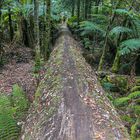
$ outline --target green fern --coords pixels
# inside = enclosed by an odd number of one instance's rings
[[[97,24],[89,21],[84,21],[80,23],[80,30],[82,31],[81,34],[82,36],[96,32],[99,32],[103,34],[106,32],[100,27],[101,26]]]
[[[109,35],[112,36],[118,37],[120,34],[121,33],[130,33],[134,32],[130,29],[126,27],[120,26],[116,26],[118,27],[114,27],[110,32]]]
[[[114,105],[117,107],[119,107],[124,106],[129,104],[129,102],[130,98],[128,97],[121,97],[123,98],[118,98],[114,101]]]
[[[14,113],[12,109],[11,108],[11,103],[8,97],[4,95],[1,95],[0,98],[0,114],[7,114],[8,116],[12,116],[13,112]]]
[[[130,16],[131,16],[131,13],[126,9],[117,9],[113,11],[116,12],[114,13],[122,16],[127,16],[125,15]]]
[[[135,99],[140,97],[140,91],[136,91],[128,95],[129,99]]]
[[[136,51],[140,49],[140,39],[139,38],[137,39],[130,39],[123,41],[120,45],[120,52],[119,50],[120,55],[123,55],[128,54],[134,51]]]
[[[119,98],[115,99],[114,104],[115,106],[119,107],[123,106],[128,105],[130,101],[136,99],[140,97],[140,91],[136,91],[132,93],[131,93],[126,97]]]
[[[131,105],[130,108],[131,109],[134,111],[134,114],[139,115],[140,115],[140,105]]]
[[[140,86],[134,86],[131,90],[131,92],[140,91]]]
[[[26,98],[22,89],[18,85],[14,85],[13,88],[12,96],[8,96],[4,95],[5,94],[0,95],[0,140],[17,140],[20,132],[20,126],[17,125],[17,122],[23,119],[29,106],[28,100]]]
[[[17,140],[19,133],[20,128],[19,127],[17,124],[17,123],[14,118],[13,115],[15,112],[16,111],[14,107],[11,106],[10,98],[8,96],[2,95],[0,97],[0,140]]]
[[[133,140],[137,140],[137,130],[139,126],[140,120],[138,117],[137,120],[138,121],[134,122],[136,123],[131,126],[131,139]]]
[[[17,123],[13,117],[5,114],[0,114],[0,140],[17,140],[19,135],[20,129],[20,128],[17,124]]]
[[[16,119],[19,119],[24,118],[25,113],[27,110],[29,106],[28,100],[25,95],[22,89],[22,87],[21,89],[18,85],[14,85],[13,88],[12,98],[13,106],[16,107],[16,114],[15,112]]]

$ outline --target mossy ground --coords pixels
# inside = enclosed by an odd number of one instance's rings
[[[125,125],[128,129],[131,136],[131,139],[134,140],[139,139],[140,137],[139,129],[140,123],[137,119],[140,117],[140,94],[139,79],[136,80],[135,86],[130,89],[129,90],[126,76],[121,76],[121,78],[116,76],[115,79],[111,80],[113,79],[109,78],[113,76],[106,76],[101,82],[104,88],[104,89],[110,94],[108,95],[112,97],[110,98],[116,108],[120,114],[123,121]],[[112,88],[114,85],[116,89],[120,89],[113,91]],[[110,84],[108,85],[107,86],[107,81]]]

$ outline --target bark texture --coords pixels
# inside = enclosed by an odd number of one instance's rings
[[[102,88],[90,66],[86,62],[82,55],[79,47],[77,42],[73,39],[68,30],[65,26],[62,26],[60,34],[56,42],[55,48],[46,66],[46,74],[44,78],[41,82],[36,93],[36,98],[29,111],[29,114],[26,122],[22,129],[22,134],[21,139],[24,140],[130,140],[126,129],[123,125],[119,117],[114,108],[106,96]]]

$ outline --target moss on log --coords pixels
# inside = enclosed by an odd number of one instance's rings
[[[117,113],[109,100],[106,96],[100,84],[97,79],[95,74],[85,60],[81,54],[82,54],[77,42],[71,37],[69,31],[64,25],[61,29],[59,36],[56,42],[55,48],[52,53],[47,65],[46,66],[46,75],[40,84],[36,93],[36,98],[29,111],[29,114],[26,122],[22,129],[22,134],[21,139],[24,140],[117,140],[129,140],[129,136],[126,129],[123,125]]]

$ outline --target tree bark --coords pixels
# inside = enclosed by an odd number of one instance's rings
[[[35,95],[35,101],[31,106],[27,120],[25,124],[22,129],[22,133],[21,140],[71,140],[91,140],[96,139],[103,140],[112,140],[116,139],[121,140],[129,140],[129,136],[120,119],[114,108],[109,100],[106,96],[104,91],[99,83],[95,74],[90,67],[86,62],[82,55],[82,53],[77,46],[78,42],[77,42],[72,38],[70,33],[67,28],[63,26],[60,31],[60,35],[56,43],[55,49],[53,51],[47,65],[47,70],[44,78],[39,85],[39,86]]]
[[[35,59],[35,68],[36,68],[35,72],[39,72],[38,71],[40,67],[40,43],[39,28],[39,0],[34,0],[34,31],[35,45],[35,54],[36,52]]]
[[[8,11],[9,23],[10,36],[10,40],[12,41],[14,36],[14,31],[12,23],[12,19],[11,10],[9,6]]]
[[[48,60],[50,52],[50,43],[51,37],[50,39],[51,35],[51,0],[46,0],[46,8],[47,6],[46,13],[46,24],[45,31],[46,33],[44,37],[45,37],[44,42],[44,46],[45,50],[44,53],[45,51],[44,55],[44,59],[47,60]]]
[[[81,0],[77,0],[77,23],[79,26],[80,22],[80,10]]]
[[[100,3],[101,0],[96,0],[95,5],[96,6],[95,10],[95,14],[98,14],[99,7],[98,7]]]
[[[73,0],[72,3],[72,16],[75,16],[75,0]]]
[[[108,46],[107,45],[108,39],[108,35],[110,31],[111,26],[114,21],[116,14],[115,13],[113,14],[112,15],[109,22],[107,29],[104,43],[102,55],[100,59],[99,66],[98,67],[98,71],[102,71],[104,63],[105,63],[105,60],[107,48]],[[114,9],[117,9],[120,4],[121,0],[119,0],[116,5]]]

